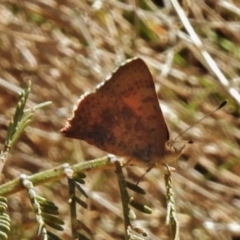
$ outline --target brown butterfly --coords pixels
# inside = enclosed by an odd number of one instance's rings
[[[137,161],[137,164],[148,166],[150,168],[160,163],[166,163],[166,157],[173,153],[175,159],[181,153],[182,148],[178,150],[174,148],[169,140],[169,134],[158,100],[156,93],[152,76],[147,66],[143,60],[139,58],[135,58],[125,62],[102,84],[97,87],[95,91],[81,96],[74,110],[73,117],[67,121],[66,126],[60,131],[67,137],[74,138],[83,140],[105,151],[122,157],[126,157],[132,161]]]

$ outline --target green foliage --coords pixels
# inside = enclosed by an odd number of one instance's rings
[[[6,212],[7,207],[8,207],[7,203],[7,199],[3,197],[0,196],[0,239],[8,239],[8,234],[10,230],[10,218],[8,214]]]

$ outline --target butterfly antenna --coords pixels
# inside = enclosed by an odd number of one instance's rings
[[[181,136],[190,129],[192,128],[202,121],[206,118],[210,116],[217,111],[226,105],[228,101],[226,100],[224,100],[216,109],[212,111],[207,114],[202,118],[200,119],[192,125],[191,126],[187,128],[177,136],[174,140],[174,141]],[[193,141],[189,140],[191,141],[188,141],[189,144],[193,143]]]

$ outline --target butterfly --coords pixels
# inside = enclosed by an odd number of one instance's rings
[[[172,142],[169,138],[169,132],[162,113],[158,100],[152,76],[147,66],[143,60],[139,58],[133,58],[124,63],[109,77],[92,92],[81,96],[73,112],[73,116],[68,120],[65,126],[61,131],[63,135],[70,138],[81,139],[111,154],[129,159],[137,164],[152,167],[156,165],[165,163],[166,158],[171,155],[175,159],[181,153],[182,149],[177,149],[173,147]]]

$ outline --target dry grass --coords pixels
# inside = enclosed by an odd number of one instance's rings
[[[129,1],[62,1],[3,0],[0,4],[0,127],[1,149],[5,138],[8,121],[13,114],[17,99],[17,91],[26,85],[28,80],[32,80],[32,92],[28,103],[29,107],[44,101],[53,101],[52,105],[36,112],[34,119],[12,151],[2,175],[5,182],[18,177],[21,173],[32,174],[67,162],[71,164],[105,155],[101,151],[85,143],[63,138],[59,132],[70,115],[74,104],[79,96],[86,91],[92,90],[96,84],[100,82],[118,65],[127,58],[139,56],[145,60],[153,73],[165,118],[173,138],[221,103],[224,99],[228,99],[228,105],[187,132],[181,138],[185,140],[193,140],[194,144],[188,147],[180,160],[173,181],[181,235],[182,239],[240,239],[240,183],[239,146],[240,136],[239,127],[240,81],[239,77],[240,41],[240,6],[238,1],[211,1],[192,1],[184,7],[188,20],[203,43],[204,48],[195,45],[193,38],[189,36],[175,11],[171,9],[154,7],[150,1],[139,1],[136,7]],[[96,239],[123,239],[123,227],[120,200],[114,170],[87,172],[87,188],[92,190],[93,195],[89,202],[90,210],[79,210],[79,218],[84,217],[85,222],[93,231]],[[154,169],[144,178],[141,185],[148,193],[144,200],[154,210],[150,216],[139,214],[136,225],[144,227],[150,236],[146,239],[168,239],[167,228],[164,224],[166,213],[164,180],[162,171]],[[12,232],[9,239],[36,239],[36,225],[33,214],[28,210],[30,205],[24,191],[9,197],[9,209],[12,220]],[[68,221],[67,184],[64,178],[61,182],[55,182],[36,188],[39,193],[56,203],[60,208],[62,219]],[[214,74],[215,67],[200,55],[203,49],[210,54],[228,80],[224,84],[224,80]],[[135,179],[145,170],[136,168],[128,171],[129,178]],[[63,239],[70,239],[70,230],[66,223]],[[101,198],[108,202],[103,204]]]

